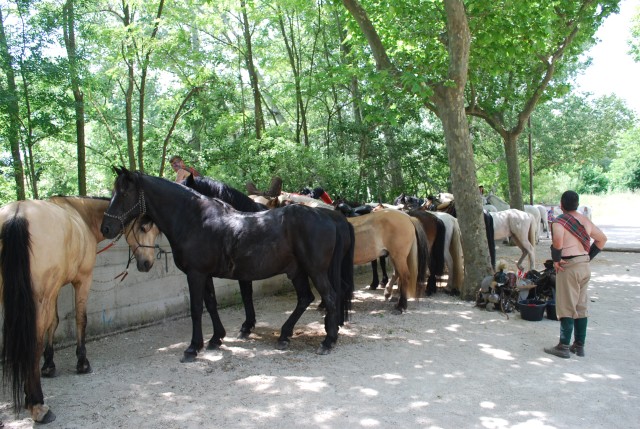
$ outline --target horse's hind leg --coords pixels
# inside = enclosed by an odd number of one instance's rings
[[[59,323],[59,319],[57,305],[57,300],[56,305],[54,318],[52,322],[47,330],[46,335],[46,343],[43,354],[44,360],[43,365],[41,369],[41,377],[48,378],[52,378],[56,376],[56,367],[54,361],[54,349],[53,344],[55,331]]]
[[[252,281],[239,281],[240,290],[245,312],[245,320],[241,327],[239,338],[245,339],[249,337],[252,329],[255,328],[256,318],[253,302],[253,296]]]
[[[370,290],[376,290],[380,282],[379,280],[378,271],[378,263],[376,259],[375,259],[371,261],[371,265],[373,276],[372,280],[369,287]]]
[[[206,281],[203,299],[211,318],[213,327],[213,334],[207,345],[207,349],[210,350],[216,349],[220,347],[222,343],[222,339],[227,335],[220,319],[217,307],[217,301],[213,281],[210,276]]]
[[[293,330],[295,325],[308,306],[315,298],[311,290],[308,277],[305,272],[291,279],[297,295],[297,302],[294,310],[282,326],[281,333],[276,346],[277,349],[282,350],[287,349],[290,341],[290,337],[293,336]],[[328,306],[332,303],[324,303]]]
[[[86,352],[85,341],[87,320],[86,305],[91,282],[92,274],[87,277],[89,278],[77,282],[73,282],[75,293],[76,317],[76,338],[77,342],[76,353],[77,361],[76,370],[78,374],[85,374],[93,372],[91,366],[86,356]]]

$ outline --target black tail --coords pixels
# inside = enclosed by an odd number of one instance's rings
[[[417,283],[420,284],[424,283],[427,279],[427,268],[429,265],[429,259],[428,240],[423,228],[418,221],[418,224],[414,224],[415,228],[415,232],[417,240],[418,254],[418,274]]]
[[[28,228],[29,224],[27,218],[14,216],[3,225],[0,235],[2,242],[2,250],[0,254],[1,273],[3,282],[3,302],[4,312],[3,341],[1,354],[4,378],[4,382],[12,385],[12,394],[16,413],[22,408],[22,389],[24,385],[33,386],[38,380],[33,368],[37,369],[36,354],[36,308],[33,296],[30,268],[30,251],[31,242]]]
[[[445,239],[446,229],[444,223],[441,219],[437,218],[437,233],[436,238],[429,256],[429,264],[430,272],[438,276],[442,276],[444,272],[445,261],[444,256]]]
[[[341,306],[341,313],[343,318],[343,322],[349,320],[349,312],[352,307],[353,294],[355,289],[354,280],[354,267],[355,237],[354,227],[349,222],[348,224],[349,238],[348,249],[343,256],[341,271],[341,289],[342,293]]]
[[[483,211],[484,217],[485,227],[491,262],[492,268],[495,272],[496,264],[496,258],[495,247],[494,232],[493,217],[489,214]]]

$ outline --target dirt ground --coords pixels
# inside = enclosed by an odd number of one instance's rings
[[[48,428],[328,428],[580,428],[637,428],[640,417],[639,313],[640,279],[640,256],[636,253],[603,252],[592,262],[591,305],[585,358],[558,359],[544,353],[542,348],[558,342],[559,322],[546,319],[538,322],[523,321],[518,313],[508,315],[483,310],[444,294],[409,302],[409,312],[395,317],[381,290],[369,291],[370,273],[357,275],[357,291],[350,323],[341,329],[338,344],[328,357],[313,353],[324,336],[322,314],[313,306],[302,316],[288,351],[275,350],[274,346],[280,327],[294,306],[293,294],[262,299],[257,302],[258,326],[249,340],[234,339],[244,315],[240,306],[220,310],[229,336],[220,350],[203,352],[194,363],[184,364],[178,362],[191,336],[190,319],[185,317],[88,343],[87,350],[94,372],[88,375],[75,375],[75,347],[57,350],[58,378],[43,380],[44,397],[58,418]],[[31,428],[34,424],[24,411],[16,420],[6,391],[0,399],[0,417],[8,428]],[[499,244],[498,256],[513,265],[518,256],[516,248]],[[549,255],[549,240],[543,239],[537,247],[538,270]],[[211,322],[204,318],[205,334],[211,335]]]

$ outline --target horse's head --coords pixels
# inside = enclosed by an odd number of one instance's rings
[[[128,171],[124,166],[120,168],[114,167],[117,177],[114,183],[114,188],[112,192],[112,197],[103,219],[101,226],[101,231],[105,238],[113,239],[117,236],[131,220],[145,214],[146,210],[144,194],[139,185],[140,177],[140,173]]]
[[[137,269],[141,272],[148,272],[153,266],[155,259],[155,242],[157,238],[161,233],[159,229],[148,216],[144,215],[131,222],[125,229],[125,236],[137,264]]]

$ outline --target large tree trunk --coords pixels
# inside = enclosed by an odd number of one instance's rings
[[[2,12],[2,8],[0,5],[0,55],[1,67],[6,77],[7,86],[6,93],[5,102],[2,107],[6,112],[9,118],[9,123],[7,127],[7,135],[10,145],[14,175],[16,186],[16,196],[17,200],[26,200],[24,177],[24,169],[21,158],[19,133],[20,125],[18,96],[13,67],[13,59],[9,51],[8,44],[4,29],[4,20]]]
[[[77,156],[78,184],[78,194],[82,196],[87,196],[86,177],[86,153],[85,130],[84,105],[83,93],[80,88],[80,82],[78,74],[78,63],[76,51],[74,1],[72,0],[67,0],[63,8],[63,27],[64,41],[69,62],[69,68],[71,85],[75,103],[76,138]]]
[[[125,123],[127,143],[127,150],[130,170],[136,170],[136,161],[134,143],[133,114],[133,108],[132,104],[135,81],[134,66],[134,61],[129,54],[130,47],[126,45],[131,42],[126,40],[122,42],[122,55],[127,67],[127,86],[125,92]],[[131,16],[129,4],[123,1],[123,24],[127,29],[131,24]]]
[[[522,194],[521,172],[518,157],[517,139],[519,134],[508,132],[503,140],[506,158],[509,186],[509,202],[511,208],[515,208],[520,210],[524,210],[524,204]]]
[[[265,126],[264,117],[261,104],[261,97],[258,78],[253,60],[252,47],[252,43],[245,0],[241,0],[243,32],[246,47],[245,60],[247,69],[253,94],[254,106],[254,119],[256,138],[261,139]]]

